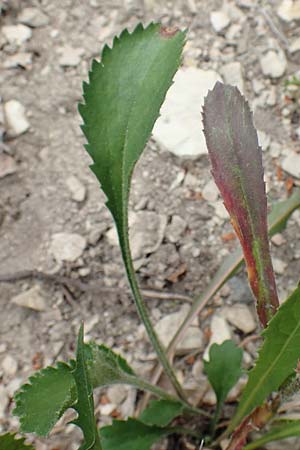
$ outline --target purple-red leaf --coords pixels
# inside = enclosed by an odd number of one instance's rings
[[[258,144],[257,134],[253,124],[252,115],[247,102],[237,88],[217,82],[214,88],[207,96],[205,100],[203,118],[205,135],[212,166],[212,174],[220,191],[227,209],[230,215],[232,224],[240,240],[243,250],[250,284],[257,301],[257,308],[259,319],[264,327],[279,307],[274,276],[270,254],[267,227],[267,203],[263,173],[261,149]]]

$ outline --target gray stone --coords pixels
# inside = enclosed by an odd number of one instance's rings
[[[0,153],[0,178],[2,178],[8,175],[15,173],[17,170],[17,165],[15,161],[11,156],[4,153]]]
[[[244,93],[245,88],[244,83],[242,66],[240,62],[230,62],[232,63],[225,64],[221,69],[221,74],[223,77],[225,82],[232,85],[237,87],[240,91],[242,93]]]
[[[47,15],[46,15],[39,9],[35,7],[28,7],[23,10],[22,10],[18,17],[18,21],[33,28],[43,27],[49,23],[49,19]]]
[[[280,156],[282,149],[281,145],[277,142],[271,142],[270,147],[270,153],[273,158],[278,158],[276,157]]]
[[[258,137],[258,142],[262,149],[264,151],[268,149],[270,145],[271,140],[270,136],[266,134],[266,133],[260,130],[257,131]]]
[[[100,404],[99,407],[99,411],[101,415],[106,416],[110,416],[113,411],[117,408],[117,405],[116,405],[112,403],[106,403],[104,404]]]
[[[210,327],[211,335],[209,343],[205,350],[203,357],[203,359],[207,360],[208,362],[209,358],[209,350],[210,348],[214,343],[221,344],[226,340],[231,339],[231,332],[228,324],[226,320],[221,315],[217,314],[215,314],[212,319]]]
[[[283,170],[287,172],[289,174],[297,178],[300,178],[300,154],[295,153],[291,153],[283,160],[282,165]]]
[[[124,385],[120,384],[116,384],[118,385],[113,385],[107,388],[107,396],[111,402],[117,405],[121,404],[126,398],[128,394],[128,387]]]
[[[86,194],[86,190],[85,187],[80,180],[76,177],[72,175],[66,179],[66,183],[72,195],[72,199],[77,202],[82,202],[85,198]]]
[[[287,61],[284,52],[281,50],[276,52],[275,50],[269,50],[266,54],[262,55],[260,59],[260,63],[262,70],[263,74],[272,78],[279,78],[283,76],[286,70],[287,66]]]
[[[212,89],[217,81],[221,81],[219,74],[211,70],[207,71],[192,67],[184,69],[179,69],[174,79],[174,83],[169,90],[161,110],[161,116],[157,121],[154,127],[153,134],[154,139],[164,148],[168,150],[177,156],[188,157],[195,157],[207,153],[207,149],[205,141],[204,135],[199,124],[199,112],[209,89]]]
[[[168,240],[173,243],[175,243],[179,241],[183,234],[187,226],[186,221],[179,216],[177,215],[173,215],[170,224],[167,226],[165,235]]]
[[[21,293],[15,296],[11,299],[12,303],[16,304],[16,305],[32,309],[38,311],[45,311],[47,308],[47,303],[45,299],[39,286],[37,285],[24,292]]]
[[[186,316],[189,310],[189,306],[184,305],[179,311],[168,315],[159,320],[155,326],[155,330],[158,334],[159,338],[164,346],[167,347],[171,341],[179,327],[182,323]],[[203,336],[202,332],[198,326],[191,325],[187,331],[182,341],[178,343],[177,349],[179,352],[183,352],[188,351],[194,349],[201,349],[203,345]]]
[[[19,101],[15,100],[10,100],[4,104],[4,109],[5,117],[8,127],[8,132],[11,137],[16,137],[24,133],[29,129],[30,125],[26,117],[25,113],[25,109],[23,105]]]
[[[58,60],[59,64],[64,67],[77,67],[81,60],[81,56],[85,53],[83,48],[74,48],[70,46],[66,45],[68,46],[63,47],[58,50],[60,54],[60,56]]]
[[[214,202],[213,206],[215,210],[216,215],[221,219],[224,220],[229,219],[229,215],[227,210],[224,205],[222,200]]]
[[[32,64],[32,54],[27,52],[20,52],[13,55],[7,57],[3,63],[3,68],[7,69],[11,69],[21,67],[19,66],[24,67],[26,68],[31,66]]]
[[[17,362],[11,355],[7,354],[4,358],[1,365],[4,372],[7,376],[11,377],[15,375],[17,371],[18,367],[18,363]]]
[[[284,274],[285,270],[287,267],[287,263],[277,258],[272,258],[273,266],[274,270],[276,274],[280,275]]]
[[[289,47],[289,50],[291,54],[295,53],[299,51],[300,51],[300,37],[299,37],[292,41],[292,42]]]
[[[285,242],[286,244],[286,241],[282,234],[280,233],[275,234],[271,239],[271,242],[276,246],[278,247],[284,244]]]
[[[246,334],[253,332],[256,329],[257,325],[250,309],[247,305],[243,304],[236,304],[229,307],[222,308],[221,313],[224,318],[235,327],[241,331]]]
[[[300,1],[298,0],[283,0],[280,4],[277,10],[277,13],[279,17],[283,20],[287,22],[290,22],[294,20],[299,20],[300,18]]]
[[[202,191],[202,195],[204,199],[210,202],[214,202],[218,199],[219,191],[213,179],[211,179],[205,186],[203,190]]]
[[[2,29],[2,33],[6,39],[8,43],[12,44],[21,45],[32,37],[32,32],[30,28],[24,25],[20,24],[17,25],[11,25],[3,26]]]
[[[219,11],[215,11],[211,12],[210,16],[210,20],[213,28],[217,33],[221,32],[227,28],[229,26],[230,22],[230,18],[227,13],[223,10],[217,10]]]
[[[74,262],[82,255],[87,243],[86,238],[78,234],[74,233],[67,233],[63,232],[61,233],[57,233],[52,236],[50,247],[50,251],[58,262],[68,261],[69,262]]]

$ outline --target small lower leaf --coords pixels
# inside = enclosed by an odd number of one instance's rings
[[[152,400],[149,405],[142,413],[139,418],[142,422],[148,425],[155,425],[160,427],[164,427],[168,425],[174,418],[178,416],[183,412],[184,408],[182,403],[165,400],[161,399],[162,400]]]
[[[285,438],[300,436],[300,421],[290,421],[275,427],[259,439],[245,446],[243,450],[253,450],[257,448],[260,448],[267,443],[278,440],[287,439]]]
[[[26,433],[33,432],[41,436],[46,436],[65,411],[67,409],[72,406],[76,399],[76,388],[74,379],[71,373],[71,366],[64,363],[58,363],[56,367],[48,367],[39,371],[29,378],[29,383],[22,386],[15,396],[16,406],[13,413],[19,417],[21,431]]]
[[[234,342],[229,339],[221,344],[213,344],[210,349],[209,354],[209,361],[204,361],[204,367],[208,377],[208,379],[216,394],[218,404],[222,404],[225,400],[231,388],[235,385],[242,374],[241,365],[243,353],[242,349],[238,348]]]
[[[127,421],[114,420],[112,425],[101,428],[100,433],[103,450],[150,450],[150,447],[161,438],[170,433],[170,430],[155,426],[149,426],[136,419],[129,418]]]
[[[110,385],[114,383],[118,383],[127,382],[128,375],[131,376],[135,374],[126,361],[126,360],[119,355],[115,353],[110,349],[103,345],[98,345],[92,342],[84,345],[84,348],[87,366],[93,387],[98,387]]]
[[[6,434],[0,436],[0,449],[3,450],[34,450],[34,448],[30,445],[26,445],[25,442],[25,438],[17,439],[15,434],[6,433]]]
[[[83,330],[83,326],[81,326],[78,338],[76,364],[75,368],[72,373],[74,377],[77,389],[77,402],[73,407],[79,415],[73,423],[82,429],[84,437],[84,442],[79,450],[102,450],[99,434],[96,426],[96,422],[94,412],[93,389],[90,381],[86,362],[85,347],[83,339],[84,334]]]

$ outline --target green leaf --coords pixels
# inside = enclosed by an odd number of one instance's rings
[[[114,352],[110,349],[103,345],[98,345],[92,342],[84,345],[86,363],[90,379],[93,387],[98,387],[105,386],[117,383],[127,383],[128,377],[130,375],[134,375],[133,371],[127,363],[124,358]]]
[[[168,354],[172,353],[178,343],[182,338],[192,322],[202,309],[218,291],[219,291],[226,281],[232,277],[243,263],[243,257],[241,249],[237,248],[234,252],[226,257],[204,292],[196,297],[188,314],[169,345],[168,350]],[[268,217],[269,229],[269,235],[270,237],[284,229],[290,216],[296,209],[300,207],[300,189],[294,189],[293,194],[286,200],[274,204]]]
[[[86,364],[85,348],[83,340],[84,333],[83,330],[83,326],[81,326],[78,338],[76,364],[75,368],[72,373],[74,377],[77,389],[77,401],[73,408],[77,411],[78,415],[77,419],[73,423],[82,429],[84,437],[84,442],[79,450],[102,450],[100,442],[100,438],[96,424],[96,421],[94,413],[94,409],[93,392]]]
[[[0,449],[3,450],[34,450],[34,449],[31,445],[27,445],[25,444],[25,440],[24,438],[18,439],[15,437],[15,434],[6,433],[6,434],[0,436]]]
[[[128,233],[128,202],[131,179],[134,167],[146,144],[159,113],[160,108],[173,77],[179,65],[185,37],[185,33],[176,30],[166,29],[158,24],[150,24],[145,30],[140,23],[131,35],[127,30],[123,31],[119,38],[115,38],[112,49],[105,45],[100,62],[93,61],[92,69],[89,75],[89,83],[85,83],[83,87],[85,103],[78,106],[84,123],[82,129],[88,141],[86,148],[93,160],[91,168],[98,179],[107,199],[107,203],[116,224],[124,263],[137,308],[151,342],[166,373],[179,396],[184,398],[184,394],[151,323],[148,312],[139,289],[132,262]]]
[[[242,349],[237,347],[235,343],[231,340],[227,340],[220,344],[213,344],[209,351],[209,361],[204,361],[204,366],[208,379],[216,394],[218,404],[223,404],[229,392],[237,382],[242,374],[241,365],[243,354]]]
[[[50,431],[58,420],[66,410],[73,405],[76,400],[76,388],[74,379],[71,373],[72,366],[59,362],[56,367],[48,367],[39,371],[29,378],[29,383],[22,386],[15,396],[16,406],[13,413],[19,417],[20,421],[20,428],[22,432],[33,432],[41,436],[46,436]]]
[[[147,408],[143,411],[139,418],[139,420],[148,425],[153,425],[161,427],[167,426],[174,418],[178,416],[183,412],[184,408],[182,404],[178,402],[169,401],[165,400],[152,400],[149,404]]]
[[[249,281],[253,292],[257,300],[257,310],[261,323],[265,327],[276,311],[279,306],[269,247],[267,224],[267,201],[263,176],[262,157],[262,151],[258,144],[257,132],[254,127],[251,113],[248,104],[237,88],[217,82],[213,90],[209,92],[205,100],[203,117],[204,129],[208,150],[212,165],[212,174],[223,198],[226,207],[230,215],[232,224],[241,243],[247,268]]]
[[[243,354],[242,349],[238,348],[234,342],[228,339],[221,344],[213,344],[210,349],[209,354],[209,361],[203,360],[206,374],[207,372],[208,379],[213,388],[217,398],[217,405],[215,414],[211,424],[211,429],[213,435],[215,426],[219,419],[222,407],[230,390],[237,382],[242,374],[241,365]]]
[[[300,350],[299,346],[300,338],[300,291],[298,287],[282,305],[263,333],[265,340],[259,352],[259,356],[255,366],[249,373],[249,379],[242,396],[237,412],[232,421],[229,427],[230,432],[239,424],[241,420],[264,401],[268,395],[277,390],[280,386],[293,372],[297,365],[297,362],[300,357]]]
[[[29,378],[29,382],[22,386],[15,396],[16,406],[13,413],[19,417],[21,426],[20,427],[22,432],[33,432],[41,436],[46,436],[66,410],[74,405],[77,400],[77,392],[76,385],[72,371],[75,365],[75,361],[71,361],[67,364],[63,363],[58,363],[56,367],[48,367],[37,372],[33,376]],[[92,342],[84,345],[84,354],[86,367],[91,384],[94,388],[107,386],[112,384],[121,383],[132,385],[140,389],[150,391],[155,395],[166,399],[173,403],[174,398],[159,388],[150,384],[141,378],[136,376],[131,368],[122,357],[103,345],[98,345]]]
[[[269,442],[278,440],[287,439],[285,438],[300,436],[300,421],[290,421],[275,427],[263,436],[255,441],[245,446],[243,450],[253,450],[257,448],[263,448],[261,447]]]
[[[101,428],[100,433],[103,450],[149,450],[152,445],[164,436],[170,433],[170,430],[155,426],[149,426],[135,419],[130,418],[126,421],[114,420],[112,425]]]
[[[127,209],[130,181],[134,167],[146,144],[159,113],[160,108],[180,62],[181,53],[185,37],[184,33],[177,31],[169,35],[165,31],[159,24],[150,24],[145,30],[141,24],[136,27],[132,35],[125,29],[119,38],[115,38],[112,50],[105,45],[101,58],[101,62],[93,61],[88,84],[84,84],[84,96],[85,104],[79,105],[79,110],[84,122],[82,128],[88,141],[86,148],[94,162],[91,167],[107,197],[107,204],[115,220],[121,242],[127,232]]]
[[[178,403],[175,398],[162,389],[149,383],[140,377],[135,375],[132,369],[122,357],[103,345],[98,345],[94,343],[85,344],[85,354],[87,367],[90,379],[94,388],[101,387],[113,384],[126,384],[131,385],[139,389],[148,391],[157,396],[163,398],[168,401]],[[184,408],[188,407],[185,403]]]

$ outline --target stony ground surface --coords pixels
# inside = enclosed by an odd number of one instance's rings
[[[135,262],[141,286],[152,291],[152,299],[148,299],[151,315],[165,344],[189,307],[188,298],[179,300],[177,293],[190,297],[204,289],[224,257],[238,245],[210,174],[208,160],[200,126],[201,103],[206,92],[218,78],[237,85],[247,97],[253,110],[263,152],[269,201],[287,198],[293,188],[300,184],[300,122],[299,88],[285,88],[286,80],[299,73],[300,51],[299,33],[300,7],[298,0],[281,2],[196,0],[161,2],[157,0],[87,0],[55,0],[27,1],[1,1],[0,64],[1,105],[0,115],[0,279],[11,279],[0,283],[1,328],[0,357],[0,430],[15,429],[18,421],[11,415],[13,393],[32,371],[72,355],[80,322],[84,319],[86,336],[107,344],[122,353],[138,372],[149,378],[155,362],[155,357],[140,326],[127,285],[111,219],[96,181],[88,168],[89,159],[84,150],[77,105],[81,98],[81,82],[86,78],[91,59],[98,56],[102,45],[125,27],[132,29],[138,21],[160,20],[164,24],[189,29],[181,69],[164,108],[164,113],[134,174],[131,201],[131,235]],[[243,271],[227,284],[194,323],[181,347],[176,366],[180,377],[193,398],[211,405],[216,401],[210,391],[204,392],[205,380],[202,371],[201,356],[210,342],[232,337],[237,343],[258,332],[251,296]],[[284,232],[272,240],[272,251],[280,298],[284,299],[298,281],[300,270],[300,211],[295,211]],[[136,391],[117,387],[96,395],[98,419],[107,424],[112,416],[123,417],[133,414],[136,402]],[[39,450],[76,448],[78,436],[71,426],[65,431],[58,425],[49,440],[31,438]],[[244,367],[250,367],[257,345],[250,339],[245,348]],[[42,271],[48,279],[28,275],[35,270]],[[176,117],[168,106],[173,100],[176,105]],[[234,400],[239,392],[237,387],[230,397]],[[300,449],[299,440],[290,447]],[[173,131],[169,131],[166,121],[172,123]],[[162,299],[161,292],[170,293]]]

